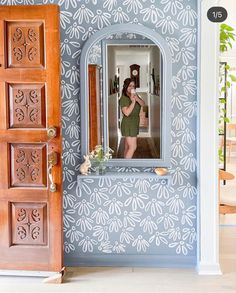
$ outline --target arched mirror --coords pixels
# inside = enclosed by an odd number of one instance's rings
[[[105,147],[113,148],[113,159],[108,162],[114,166],[123,166],[152,167],[159,166],[168,167],[170,162],[170,119],[171,81],[171,58],[168,46],[163,38],[153,31],[143,26],[131,24],[110,26],[94,34],[85,44],[82,51],[80,64],[81,80],[81,147],[82,155],[89,153],[96,145],[101,144]],[[136,149],[130,157],[127,151],[127,142],[130,136],[132,141],[135,136]],[[131,108],[131,114],[124,111]],[[132,98],[136,100],[132,104]]]

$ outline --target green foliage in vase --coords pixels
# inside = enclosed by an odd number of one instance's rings
[[[93,150],[89,153],[89,157],[92,163],[92,165],[97,165],[102,164],[106,162],[110,159],[112,158],[112,156],[113,150],[111,148],[107,147],[105,148],[101,145],[96,145],[94,150]]]

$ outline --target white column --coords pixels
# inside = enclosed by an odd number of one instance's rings
[[[219,52],[219,24],[211,22],[207,19],[207,12],[210,7],[217,6],[217,0],[199,0],[200,13],[199,17],[200,35],[198,40],[199,44],[198,48],[199,50],[199,92],[198,96],[199,100],[198,127],[198,156],[199,168],[198,179],[199,201],[198,205],[199,217],[198,228],[199,232],[198,245],[198,262],[197,269],[199,274],[204,275],[217,275],[221,274],[219,262],[219,225],[218,202],[218,76],[219,64],[218,60]]]

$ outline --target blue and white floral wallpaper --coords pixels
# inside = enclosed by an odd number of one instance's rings
[[[100,265],[108,256],[112,265],[119,264],[119,256],[128,256],[123,264],[130,265],[135,265],[137,256],[150,257],[156,257],[158,266],[158,256],[170,263],[172,259],[194,264],[196,260],[196,245],[197,195],[196,170],[197,166],[196,153],[197,73],[197,0],[15,0],[0,0],[1,5],[38,4],[47,4],[54,3],[60,5],[61,15],[61,73],[63,144],[63,171],[64,189],[63,193],[64,207],[64,239],[65,261],[66,265],[73,265],[88,264]],[[141,24],[150,28],[161,34],[168,44],[171,52],[173,69],[171,115],[172,119],[171,144],[171,182],[168,186],[165,180],[157,181],[154,176],[136,177],[129,172],[141,170],[129,168],[117,170],[127,172],[127,176],[123,177],[85,178],[77,180],[81,146],[80,135],[80,75],[84,73],[79,71],[81,49],[91,35],[105,27],[118,23],[134,23]],[[100,54],[95,47],[94,58]]]

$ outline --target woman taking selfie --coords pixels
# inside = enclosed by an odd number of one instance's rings
[[[119,102],[123,116],[121,124],[121,134],[125,137],[124,158],[128,159],[132,158],[135,151],[137,147],[137,136],[139,133],[139,126],[140,120],[139,113],[140,115],[141,106],[145,105],[144,101],[138,96],[135,90],[135,82],[130,78],[125,78],[122,91],[122,95]]]

